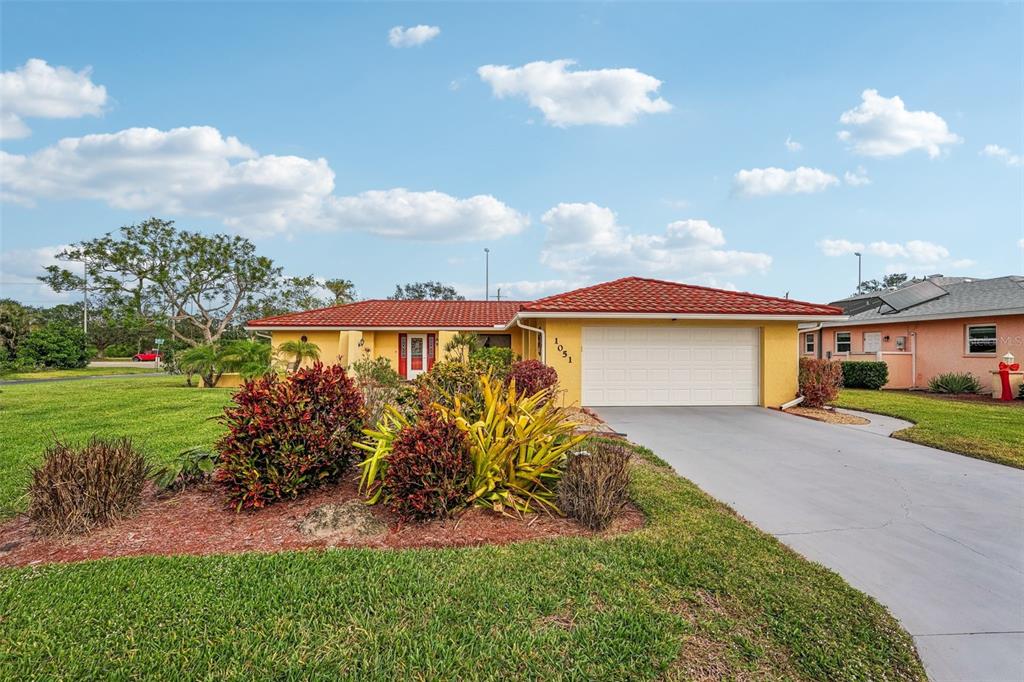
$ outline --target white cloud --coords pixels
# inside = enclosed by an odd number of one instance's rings
[[[1023,238],[1019,240],[1018,243],[1019,248],[1024,249],[1024,238]]]
[[[771,256],[761,253],[720,249],[726,243],[722,230],[703,220],[683,220],[671,222],[661,234],[636,233],[618,223],[615,213],[609,209],[592,203],[561,203],[546,212],[540,220],[548,227],[540,262],[567,275],[568,279],[578,282],[631,274],[662,276],[677,280],[681,279],[710,281],[718,277],[767,271],[772,261]]]
[[[498,294],[500,288],[501,300],[532,300],[553,294],[565,292],[589,284],[589,280],[557,278],[553,279],[503,281],[495,283],[491,282],[490,296],[493,300]],[[470,299],[483,299],[485,295],[484,287],[479,284],[460,284],[456,286],[458,291]]]
[[[844,239],[824,239],[818,242],[818,245],[824,255],[831,257],[854,254],[856,252],[864,252],[864,243],[854,242]]]
[[[798,152],[803,149],[803,145],[799,142],[791,139],[791,136],[787,136],[784,144],[785,144],[786,149],[792,152]]]
[[[1007,165],[1013,167],[1018,167],[1024,165],[1024,157],[1010,152],[1010,150],[995,144],[989,144],[984,147],[980,153],[981,155],[1002,160]]]
[[[30,155],[14,155],[0,151],[0,180],[7,199],[26,203],[36,199],[90,199],[104,202],[112,207],[136,212],[191,215],[218,219],[233,229],[251,235],[293,232],[300,229],[359,230],[392,237],[449,241],[498,237],[517,233],[528,225],[529,219],[490,195],[479,195],[461,199],[437,191],[417,192],[401,188],[364,192],[356,196],[334,195],[334,174],[324,158],[312,160],[296,156],[261,155],[234,137],[226,137],[213,127],[190,127],[162,131],[150,128],[132,128],[115,133],[64,139]]]
[[[45,60],[33,58],[18,68],[0,73],[0,139],[26,138],[31,132],[23,118],[49,118],[53,119],[76,118],[88,115],[99,116],[108,100],[105,86],[94,84],[91,80],[91,70],[87,68],[77,72],[63,66],[52,67]]]
[[[847,185],[854,186],[862,186],[871,184],[871,180],[867,173],[866,169],[862,166],[858,166],[855,172],[847,171],[844,174],[844,180]]]
[[[358,195],[332,199],[327,212],[332,222],[351,230],[360,230],[388,237],[444,241],[483,239],[496,239],[519,233],[529,224],[529,219],[490,195],[478,195],[462,200],[437,191],[417,192],[397,187],[396,189],[368,191]]]
[[[15,249],[0,252],[0,298],[12,298],[31,305],[54,304],[76,300],[82,298],[69,292],[56,293],[36,278],[44,273],[44,267],[51,265],[66,265],[56,259],[56,254],[65,249],[68,245],[54,245],[27,249]]]
[[[395,48],[403,48],[420,46],[438,36],[441,31],[440,27],[427,25],[419,25],[408,28],[401,26],[397,26],[393,27],[389,30],[388,39],[389,44]]]
[[[667,112],[673,106],[655,94],[662,83],[658,79],[631,68],[568,71],[568,67],[576,64],[574,60],[563,59],[548,62],[538,61],[515,67],[492,65],[481,66],[477,71],[481,79],[490,84],[496,97],[525,96],[530,105],[542,111],[547,122],[558,127],[588,124],[611,125],[619,126],[633,123],[641,114]]]
[[[734,177],[734,187],[741,194],[748,197],[782,194],[802,194],[819,192],[840,183],[837,177],[819,169],[802,166],[790,171],[775,167],[740,170]]]
[[[862,92],[862,104],[841,114],[840,123],[850,127],[838,132],[839,139],[849,144],[852,151],[863,156],[886,157],[898,156],[917,149],[925,150],[932,159],[941,154],[945,146],[962,142],[962,138],[950,131],[945,120],[935,113],[926,111],[908,111],[900,97],[887,98],[880,95],[877,90],[867,89]]]
[[[876,241],[868,243],[856,242],[845,239],[824,239],[818,242],[819,248],[824,255],[831,257],[846,256],[859,252],[867,256],[875,256],[886,261],[900,261],[887,263],[886,270],[892,272],[901,272],[923,267],[936,267],[945,266],[957,269],[962,269],[974,265],[974,261],[969,259],[951,259],[949,250],[945,246],[924,240],[911,240],[900,243],[884,241]]]

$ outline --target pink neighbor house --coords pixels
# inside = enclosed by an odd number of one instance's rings
[[[932,376],[951,371],[973,373],[987,388],[1002,356],[1009,352],[1024,363],[1024,276],[1010,276],[987,279],[933,276],[921,281],[913,282],[895,290],[855,295],[830,304],[843,308],[848,316],[847,320],[802,326],[799,338],[801,356],[850,360],[882,360],[888,364],[889,380],[885,387],[895,389],[926,388]]]

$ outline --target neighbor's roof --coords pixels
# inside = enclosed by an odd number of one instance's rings
[[[849,320],[841,324],[852,325],[867,322],[885,322],[927,318],[977,317],[987,315],[1024,313],[1024,276],[1005,276],[991,279],[956,278],[932,278],[891,291],[874,293],[865,299],[864,295],[857,297],[857,308],[849,307],[856,297],[851,297],[834,303],[849,308]],[[925,288],[929,290],[926,295],[915,298],[912,290]]]
[[[523,302],[515,301],[432,301],[410,300],[367,300],[350,304],[282,315],[249,321],[247,327],[307,328],[311,327],[368,329],[373,328],[401,328],[420,329],[449,328],[453,329],[506,327],[512,320]]]
[[[842,308],[794,300],[637,277],[627,277],[620,279],[544,298],[522,305],[523,316],[535,312],[624,313],[655,313],[689,315],[693,314],[722,315],[775,315],[798,316],[844,315]]]

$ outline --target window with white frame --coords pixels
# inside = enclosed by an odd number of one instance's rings
[[[851,350],[851,332],[837,332],[835,336],[835,348],[837,353],[849,353]]]
[[[813,333],[805,333],[805,353],[815,353],[815,337]]]
[[[996,325],[992,324],[985,325],[968,325],[966,329],[966,353],[969,355],[995,355],[997,339]]]

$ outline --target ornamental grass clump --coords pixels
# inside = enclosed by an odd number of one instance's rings
[[[144,487],[150,472],[145,460],[128,438],[105,439],[94,437],[80,448],[58,441],[45,451],[41,465],[32,469],[28,493],[30,500],[28,514],[38,530],[46,534],[79,534],[107,525],[134,513],[139,508]]]
[[[591,530],[604,530],[610,525],[616,514],[622,510],[628,502],[628,495],[630,450],[624,445],[586,442],[586,449],[570,453],[558,485],[558,503],[563,513],[576,519]]]
[[[975,394],[981,392],[981,385],[979,381],[973,374],[966,372],[948,372],[936,376],[931,379],[929,383],[929,390],[936,393],[957,394]]]
[[[357,453],[354,443],[360,437],[364,415],[362,396],[345,369],[339,366],[324,367],[318,360],[309,368],[301,369],[282,378],[272,374],[245,383],[233,396],[221,419],[228,432],[217,443],[219,458],[215,478],[236,508],[260,508],[279,500],[295,498],[306,491],[337,479],[348,467]]]

